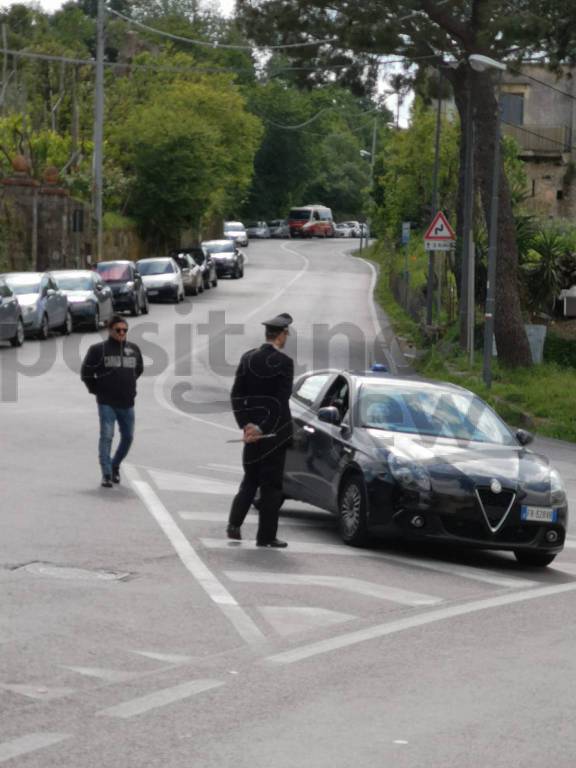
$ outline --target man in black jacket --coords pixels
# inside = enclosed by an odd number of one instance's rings
[[[102,486],[108,488],[120,482],[120,465],[127,455],[133,440],[134,430],[134,404],[136,393],[136,382],[143,372],[143,362],[140,350],[136,344],[126,341],[128,326],[125,318],[120,315],[113,315],[108,323],[109,336],[107,340],[90,347],[82,363],[81,377],[89,392],[97,397],[100,426],[99,449],[99,459],[102,472]],[[121,439],[113,459],[111,453],[115,422],[118,422]]]
[[[244,476],[231,508],[227,533],[229,538],[239,540],[241,535],[240,529],[257,492],[260,488],[259,523],[256,539],[257,546],[279,548],[284,548],[288,545],[277,538],[278,518],[283,498],[282,485],[286,450],[292,438],[292,422],[289,405],[289,399],[292,391],[294,368],[292,359],[282,352],[287,339],[292,318],[289,314],[283,313],[264,323],[266,330],[266,343],[244,354],[239,364],[231,394],[232,405],[236,421],[243,431],[244,448],[243,457]]]

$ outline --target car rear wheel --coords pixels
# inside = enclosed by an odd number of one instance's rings
[[[44,314],[41,321],[40,327],[38,333],[38,338],[42,340],[47,340],[49,333],[49,325],[48,318],[46,314]]]
[[[131,311],[131,315],[135,317],[139,316],[141,313],[141,309],[140,302],[138,296],[134,295],[133,302]]]
[[[532,567],[545,567],[552,563],[557,555],[554,554],[549,554],[541,552],[537,552],[520,550],[516,550],[514,553],[519,564]]]
[[[141,306],[141,308],[142,314],[147,315],[149,312],[149,304],[148,299],[146,294],[144,294],[144,300]]]
[[[23,345],[25,337],[23,321],[20,317],[17,322],[16,331],[14,336],[10,340],[10,344],[14,347],[19,347]]]
[[[217,276],[216,278],[215,276],[211,283],[211,286],[214,288],[216,288],[218,284]]]
[[[347,544],[353,546],[362,546],[368,541],[367,522],[367,506],[366,493],[363,481],[360,476],[354,475],[345,480],[339,495],[339,529],[342,540]]]

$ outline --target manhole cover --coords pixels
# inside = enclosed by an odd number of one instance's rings
[[[92,570],[37,562],[24,565],[20,570],[24,570],[35,575],[68,580],[107,582],[112,581],[123,581],[129,579],[131,574],[127,572],[118,572],[102,570]]]

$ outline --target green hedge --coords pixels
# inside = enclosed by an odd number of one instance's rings
[[[545,342],[544,349],[544,362],[552,362],[563,367],[571,367],[576,368],[576,340],[568,339],[562,337],[548,331]]]

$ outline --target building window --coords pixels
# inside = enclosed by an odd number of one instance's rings
[[[523,94],[507,93],[502,93],[501,96],[502,119],[504,123],[516,125],[523,125],[524,121],[524,98]]]
[[[536,196],[536,182],[533,178],[532,183],[532,187],[531,196],[534,197]]]
[[[556,195],[556,199],[559,201],[563,200],[563,190],[557,190]]]

